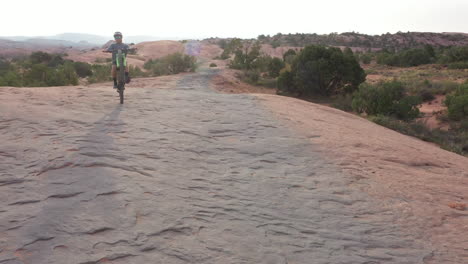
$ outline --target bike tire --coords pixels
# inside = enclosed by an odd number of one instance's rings
[[[124,61],[123,57],[124,55],[122,51],[123,50],[118,50],[118,52],[117,56],[119,68],[118,71],[118,86],[119,92],[120,104],[122,104],[124,103],[124,99],[125,81],[126,83],[125,76],[125,71],[126,65],[124,65]]]
[[[124,91],[123,90],[119,90],[120,104],[123,104],[124,102]]]

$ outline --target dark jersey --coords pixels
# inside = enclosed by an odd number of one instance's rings
[[[129,47],[127,44],[121,43],[112,43],[107,50],[108,52],[112,52],[112,63],[115,64],[116,64],[116,55],[119,49],[121,49],[123,53],[124,53],[126,57],[128,52]]]

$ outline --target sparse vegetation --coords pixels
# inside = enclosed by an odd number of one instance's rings
[[[210,63],[209,67],[217,67],[217,64],[215,63]]]
[[[175,74],[183,72],[194,72],[196,69],[196,57],[179,53],[175,53],[158,59],[150,59],[144,64],[144,68],[149,71],[151,76],[157,76]]]
[[[61,54],[50,54],[43,52],[33,52],[30,56],[23,58],[19,58],[13,61],[4,60],[0,60],[0,86],[26,86],[30,87],[47,86],[78,85],[78,75],[75,69],[75,62],[68,60],[64,60]]]
[[[310,45],[340,46],[357,47],[369,50],[374,49],[386,49],[393,52],[407,49],[420,48],[427,44],[432,45],[439,43],[444,43],[444,46],[468,45],[468,36],[461,34],[443,34],[433,33],[411,32],[399,32],[395,34],[386,33],[378,36],[361,34],[357,32],[346,32],[341,34],[333,33],[320,35],[318,34],[305,34],[301,33],[293,34],[283,34],[279,33],[273,36],[267,35],[260,35],[257,39],[263,44],[269,44],[274,47],[283,46],[287,46],[304,47]]]
[[[468,130],[460,127],[452,129],[447,131],[439,129],[429,129],[422,123],[415,121],[407,122],[393,118],[394,117],[385,116],[379,115],[381,116],[373,116],[369,117],[370,120],[378,124],[407,135],[415,137],[425,141],[432,142],[439,145],[444,149],[463,155],[468,155]]]
[[[103,82],[112,80],[110,75],[111,69],[111,64],[95,64],[91,66],[93,74],[88,78],[88,82],[91,83]]]

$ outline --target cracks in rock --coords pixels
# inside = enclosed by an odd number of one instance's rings
[[[116,253],[102,258],[96,261],[89,261],[78,263],[81,264],[96,264],[107,263],[110,261],[118,260],[126,258],[138,256],[136,255],[135,255],[127,253]]]
[[[38,242],[51,240],[56,237],[51,236],[48,236],[46,237],[40,237],[36,239],[31,242],[28,243],[22,246],[24,247],[21,248],[24,248]]]
[[[43,200],[22,200],[24,201],[19,201],[12,203],[8,204],[11,206],[18,205],[23,205],[28,204],[41,202]]]
[[[60,194],[55,194],[48,197],[47,199],[52,198],[62,198],[60,199],[66,198],[70,198],[78,195],[84,193],[82,192],[74,192],[76,193]]]

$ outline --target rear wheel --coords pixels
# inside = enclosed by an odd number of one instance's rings
[[[124,102],[125,79],[125,65],[123,56],[124,56],[121,50],[118,50],[117,59],[118,65],[118,89],[120,100],[120,104],[123,104]]]
[[[123,104],[124,102],[124,90],[123,89],[119,89],[119,92],[118,90],[120,99],[120,104]]]

